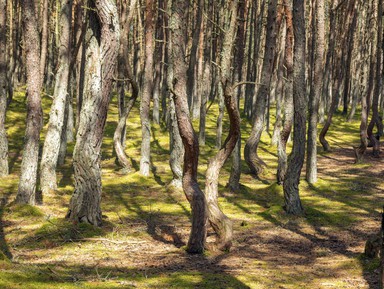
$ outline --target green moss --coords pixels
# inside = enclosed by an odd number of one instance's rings
[[[39,207],[28,205],[29,204],[24,204],[22,205],[15,205],[7,209],[9,210],[7,211],[11,211],[13,217],[23,218],[30,217],[42,217],[45,215],[44,214],[41,209],[37,208]]]

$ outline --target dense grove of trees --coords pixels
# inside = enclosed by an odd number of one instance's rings
[[[74,189],[67,216],[71,220],[100,226],[102,222],[102,208],[101,147],[109,104],[113,94],[118,97],[119,119],[113,140],[118,165],[127,173],[133,169],[124,148],[130,129],[126,124],[133,106],[139,101],[142,132],[140,172],[145,177],[151,178],[151,123],[162,124],[168,128],[170,140],[170,165],[173,175],[172,185],[183,190],[191,206],[192,222],[187,252],[202,253],[205,247],[208,224],[216,232],[218,249],[229,250],[232,240],[232,222],[221,209],[218,202],[218,181],[224,163],[231,160],[232,166],[228,189],[239,190],[241,173],[253,174],[257,183],[262,179],[266,164],[258,153],[262,133],[267,130],[278,153],[277,183],[283,186],[286,212],[295,216],[303,213],[299,189],[301,172],[306,159],[306,179],[310,184],[317,181],[317,144],[319,140],[325,152],[331,149],[326,137],[334,114],[340,107],[347,123],[361,114],[360,145],[355,148],[356,162],[361,162],[368,147],[372,147],[374,157],[380,157],[380,137],[383,131],[382,118],[384,99],[382,92],[383,63],[383,9],[381,0],[237,0],[233,1],[131,0],[49,0],[32,1],[0,0],[0,176],[8,175],[8,144],[5,126],[6,107],[12,102],[13,90],[25,84],[27,113],[24,147],[16,202],[33,205],[42,198],[37,194],[54,194],[57,189],[56,168],[63,163],[66,153],[67,142],[75,141],[73,156]],[[218,103],[216,151],[208,163],[203,189],[198,181],[199,149],[206,144],[206,118],[213,111],[212,103]],[[40,134],[43,124],[42,95],[51,93],[53,98],[43,150],[39,152]],[[241,121],[251,123],[252,129],[249,136],[239,130]],[[241,172],[242,154],[249,170]],[[225,119],[229,119],[229,128],[223,125]],[[292,150],[287,149],[291,138]]]

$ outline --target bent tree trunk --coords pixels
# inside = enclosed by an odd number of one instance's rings
[[[184,59],[185,53],[184,49],[185,45],[186,25],[186,13],[188,6],[188,2],[181,0],[175,0],[173,4],[170,25],[172,36],[172,47],[171,60],[173,64],[173,89],[177,121],[181,138],[185,149],[183,173],[183,189],[186,196],[192,207],[192,226],[187,248],[188,253],[203,253],[206,239],[207,208],[205,196],[201,190],[197,181],[197,171],[199,151],[199,147],[198,140],[193,128],[189,113],[188,100],[186,90],[186,80],[187,66]]]
[[[240,115],[237,103],[237,99],[231,81],[231,60],[235,37],[237,19],[238,1],[231,1],[229,9],[231,16],[230,25],[225,36],[222,51],[220,80],[223,88],[224,98],[225,105],[228,113],[230,122],[229,133],[223,145],[216,155],[210,160],[206,174],[206,183],[205,192],[208,208],[208,218],[210,223],[217,235],[217,245],[219,249],[225,250],[229,250],[232,244],[233,227],[232,222],[221,210],[218,204],[218,184],[220,171],[225,162],[231,154],[236,145],[240,135]]]
[[[266,165],[262,159],[258,156],[257,151],[264,126],[264,121],[267,102],[269,96],[271,79],[273,71],[273,64],[275,52],[275,48],[277,35],[276,30],[277,4],[277,0],[271,0],[268,7],[267,28],[265,44],[265,52],[263,62],[260,88],[259,86],[256,101],[254,108],[255,114],[254,121],[251,134],[246,143],[244,149],[244,158],[252,174],[259,176],[263,171]]]
[[[73,158],[75,186],[75,190],[70,203],[69,211],[67,217],[76,222],[84,222],[96,225],[101,225],[101,209],[100,205],[101,197],[101,170],[100,166],[101,150],[101,146],[114,75],[116,69],[117,57],[119,45],[119,24],[116,3],[112,0],[102,0],[100,1],[91,2],[91,9],[89,10],[87,36],[88,43],[86,67],[87,83],[83,101]]]
[[[61,34],[59,56],[59,68],[56,74],[54,94],[54,97],[50,112],[50,116],[48,128],[44,144],[41,165],[41,172],[40,181],[42,193],[44,194],[57,189],[56,174],[56,169],[61,143],[61,137],[64,125],[66,102],[68,93],[69,75],[70,56],[71,50],[71,40],[70,33],[72,17],[72,1],[62,0],[61,7]]]
[[[122,15],[121,19],[122,27],[119,51],[118,60],[118,70],[120,81],[123,79],[128,78],[132,88],[132,95],[129,99],[127,105],[125,105],[125,80],[118,84],[120,102],[122,103],[121,111],[118,124],[115,130],[113,139],[117,162],[122,166],[124,170],[129,171],[131,167],[131,165],[124,150],[126,122],[139,94],[139,87],[132,74],[130,64],[127,57],[128,53],[128,35],[130,23],[133,15],[132,13],[135,9],[137,2],[138,1],[131,1],[130,5],[128,18],[124,17],[128,12],[123,5],[121,13]]]
[[[301,170],[304,162],[306,131],[306,97],[305,68],[305,48],[306,44],[305,31],[305,0],[293,0],[293,14],[294,36],[295,41],[294,48],[294,64],[293,89],[294,111],[294,132],[292,153],[289,157],[287,171],[283,185],[285,202],[285,211],[289,214],[299,215],[303,213],[303,209],[299,195],[299,183]]]
[[[26,129],[23,154],[18,191],[16,198],[17,203],[28,204],[35,205],[35,200],[39,151],[40,132],[42,125],[42,111],[40,91],[41,89],[41,76],[39,68],[40,62],[40,44],[35,7],[33,1],[21,1],[24,35],[24,45],[27,62],[26,63],[27,87],[27,112]]]
[[[5,127],[5,122],[7,102],[7,77],[6,42],[6,13],[1,12],[0,15],[0,177],[8,175],[9,171],[8,164],[8,144],[6,132]],[[0,11],[6,11],[6,0],[0,0]]]

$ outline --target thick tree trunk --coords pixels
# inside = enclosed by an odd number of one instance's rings
[[[153,61],[154,43],[153,39],[154,27],[154,0],[146,0],[146,5],[145,12],[146,10],[145,29],[145,58],[144,81],[141,101],[140,112],[142,131],[141,157],[140,162],[140,173],[144,176],[149,176],[151,163],[150,156],[151,125],[150,122],[150,101],[152,96],[153,90]]]
[[[308,130],[307,149],[306,176],[307,183],[317,183],[317,128],[319,104],[322,92],[323,78],[323,60],[325,39],[324,36],[325,31],[324,0],[317,0],[314,8],[315,26],[314,45],[312,53],[314,54],[314,64],[313,81],[311,84],[311,88],[309,106],[309,115]]]
[[[79,126],[73,158],[75,186],[75,190],[70,203],[69,211],[67,217],[76,222],[84,222],[96,225],[101,225],[102,220],[100,203],[101,199],[101,170],[100,166],[101,152],[101,147],[113,80],[116,71],[120,32],[119,21],[116,4],[114,0],[99,0],[91,3],[88,20],[90,25],[87,31],[87,44],[88,42],[86,67],[87,75],[87,84],[82,107]]]
[[[273,69],[273,63],[275,55],[275,48],[277,35],[276,30],[277,4],[277,0],[271,0],[268,7],[267,28],[265,44],[265,51],[262,70],[260,87],[259,85],[256,102],[254,109],[254,120],[251,134],[245,145],[244,152],[245,160],[252,174],[259,176],[263,171],[266,165],[262,159],[258,156],[257,151],[261,136],[264,126],[264,122],[266,107],[270,91],[270,86]]]
[[[40,57],[40,44],[35,7],[33,1],[22,1],[22,14],[24,33],[24,48],[27,61],[26,63],[27,85],[27,112],[26,129],[23,154],[18,191],[16,199],[17,203],[28,204],[35,205],[35,200],[39,151],[40,132],[42,125],[42,113],[41,98],[40,94],[41,88]]]
[[[6,22],[6,13],[3,12],[7,10],[7,0],[0,0],[0,11],[2,11],[0,14],[0,177],[8,175],[9,171],[8,162],[8,144],[6,131],[5,126],[5,122],[7,103],[7,86],[10,84],[7,81],[7,61],[6,57],[7,55]],[[9,41],[12,42],[12,39]],[[11,7],[12,10],[12,4]]]
[[[57,189],[56,176],[56,167],[58,159],[61,142],[61,137],[64,127],[66,104],[68,96],[68,88],[70,75],[69,73],[71,46],[71,39],[70,34],[72,18],[72,0],[62,0],[61,7],[62,7],[60,19],[61,33],[59,56],[59,68],[56,74],[55,87],[53,95],[54,99],[51,107],[49,123],[47,133],[44,144],[41,162],[41,170],[40,181],[41,189],[44,194]]]
[[[277,148],[278,159],[277,178],[277,183],[281,185],[284,180],[287,168],[287,157],[286,148],[289,137],[292,129],[293,117],[293,37],[294,39],[293,31],[292,14],[291,5],[288,1],[290,0],[283,0],[286,23],[286,38],[285,47],[284,64],[287,70],[286,77],[287,81],[285,85],[284,113],[284,122]]]
[[[294,112],[294,126],[293,149],[288,161],[287,171],[283,186],[284,190],[285,206],[286,212],[290,214],[299,215],[303,213],[303,210],[299,195],[299,183],[301,170],[304,162],[305,150],[306,128],[306,93],[305,70],[305,52],[306,48],[305,15],[305,0],[293,0],[293,22],[295,45],[294,43],[293,88]]]
[[[186,16],[188,5],[187,1],[179,0],[175,0],[173,4],[170,25],[172,33],[172,46],[173,80],[174,85],[173,89],[176,113],[179,130],[183,143],[185,151],[183,173],[183,189],[186,196],[192,207],[192,226],[187,248],[188,253],[202,253],[204,249],[206,237],[207,207],[205,197],[198,184],[197,179],[197,173],[199,150],[198,140],[193,128],[189,113],[188,100],[186,89],[187,66],[185,62],[185,54]]]

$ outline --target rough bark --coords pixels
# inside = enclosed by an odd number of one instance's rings
[[[284,64],[286,68],[286,77],[284,107],[284,122],[280,137],[278,144],[277,152],[278,156],[277,181],[278,184],[282,184],[284,180],[287,168],[287,157],[286,148],[289,137],[291,133],[293,120],[293,41],[294,35],[293,36],[292,10],[291,5],[288,1],[290,0],[283,0],[285,17],[286,21],[286,38],[285,47]]]
[[[0,177],[8,175],[9,171],[8,162],[8,143],[6,131],[5,126],[5,122],[7,103],[7,87],[9,84],[7,81],[7,61],[6,57],[7,55],[6,24],[7,20],[6,17],[6,13],[1,12],[0,15]],[[6,11],[7,5],[7,0],[0,0],[0,11]]]
[[[295,41],[294,48],[293,83],[294,117],[294,127],[293,148],[288,160],[287,172],[285,178],[283,186],[284,190],[285,206],[286,212],[290,214],[299,215],[303,213],[303,210],[299,195],[299,183],[301,170],[304,162],[306,133],[306,94],[305,71],[305,52],[306,48],[305,15],[305,0],[293,0],[293,17],[294,37]]]
[[[186,92],[186,80],[187,66],[185,62],[185,54],[186,16],[188,5],[187,1],[177,0],[173,4],[170,25],[172,33],[172,42],[173,82],[173,90],[175,105],[177,121],[185,152],[184,156],[183,179],[183,189],[186,196],[192,207],[192,226],[187,248],[188,253],[203,253],[206,239],[207,205],[205,197],[198,184],[197,179],[197,173],[199,150],[198,140],[193,128],[189,113],[188,100]]]
[[[154,43],[153,39],[154,27],[154,10],[153,6],[154,4],[154,0],[146,0],[146,6],[145,10],[146,14],[145,25],[145,57],[144,80],[143,89],[141,99],[140,112],[142,131],[141,156],[140,163],[140,173],[144,176],[149,176],[151,163],[150,156],[150,141],[151,135],[150,112],[150,101],[152,96],[153,90],[153,61]]]
[[[256,101],[254,108],[254,119],[251,134],[245,145],[244,152],[244,158],[252,174],[259,176],[263,171],[266,165],[262,159],[258,156],[257,151],[264,125],[266,107],[270,91],[270,86],[272,74],[275,51],[276,39],[277,35],[276,30],[277,4],[277,0],[271,0],[268,7],[267,28],[265,44],[265,50],[260,85],[258,89]]]
[[[49,124],[44,144],[41,162],[41,170],[40,181],[41,189],[44,194],[57,189],[56,174],[56,169],[61,142],[61,137],[64,126],[64,122],[69,81],[70,76],[69,71],[71,47],[71,38],[70,34],[72,18],[72,0],[62,0],[61,7],[60,23],[61,29],[59,56],[59,67],[56,73],[55,85],[53,97],[54,97],[50,112]]]
[[[70,203],[69,211],[67,217],[76,222],[84,222],[96,225],[101,225],[102,218],[100,205],[102,188],[101,185],[101,169],[100,165],[101,153],[101,147],[113,80],[116,70],[120,31],[117,8],[114,0],[101,0],[96,2],[91,1],[88,19],[87,40],[88,44],[87,53],[86,69],[87,73],[86,90],[83,102],[73,158],[75,186],[75,190]]]
[[[312,48],[314,56],[314,61],[313,82],[311,83],[311,87],[309,103],[309,117],[308,128],[307,151],[306,174],[306,179],[308,183],[317,183],[317,128],[319,104],[322,91],[323,79],[323,60],[325,40],[324,35],[325,31],[324,0],[316,0],[314,10],[315,24],[314,47]]]
[[[24,33],[24,43],[25,55],[28,60],[26,63],[27,89],[27,111],[26,130],[24,142],[23,156],[21,166],[20,177],[16,202],[18,203],[35,205],[38,161],[39,155],[40,132],[42,125],[42,111],[40,91],[41,89],[41,74],[39,69],[40,61],[40,44],[35,7],[33,1],[22,1],[21,5],[22,13],[22,18]]]

